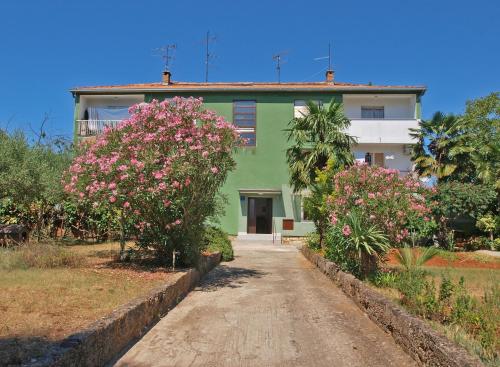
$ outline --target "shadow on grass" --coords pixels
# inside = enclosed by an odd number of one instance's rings
[[[39,361],[46,356],[50,348],[60,344],[60,341],[52,341],[42,337],[14,337],[0,338],[0,366],[18,366],[32,363],[36,361]]]
[[[241,287],[246,283],[248,278],[260,278],[268,273],[266,273],[258,270],[220,265],[212,270],[201,282],[195,291],[211,292],[224,287],[235,288]]]

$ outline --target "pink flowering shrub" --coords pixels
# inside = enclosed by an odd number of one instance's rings
[[[237,143],[238,136],[233,126],[211,111],[202,109],[202,99],[176,97],[172,100],[156,101],[135,105],[130,108],[131,117],[123,122],[115,129],[108,129],[91,144],[85,147],[80,155],[75,158],[65,177],[65,190],[80,199],[92,202],[94,206],[105,206],[115,209],[123,222],[132,223],[129,233],[137,237],[139,246],[143,249],[153,253],[165,262],[171,258],[173,249],[181,251],[181,259],[187,264],[194,262],[199,254],[199,245],[205,220],[216,212],[217,206],[217,193],[230,171],[236,166],[231,154]]]
[[[329,218],[332,225],[342,224],[342,218],[346,217],[349,213],[354,212],[360,217],[365,226],[373,225],[382,230],[391,242],[396,245],[410,241],[410,233],[423,237],[428,236],[435,226],[427,200],[431,190],[422,185],[418,180],[410,176],[400,177],[399,172],[395,170],[361,164],[356,164],[336,174],[333,179],[333,194],[326,199],[329,210]],[[348,237],[349,229],[345,226],[342,232]]]

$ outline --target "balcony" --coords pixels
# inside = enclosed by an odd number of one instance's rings
[[[409,135],[411,128],[418,128],[419,124],[417,119],[351,119],[351,125],[347,132],[351,135],[357,137],[358,143],[369,143],[404,144],[413,144],[417,142]]]
[[[82,137],[83,138],[95,136],[102,134],[106,128],[113,128],[117,126],[122,120],[77,120],[77,133],[78,137]]]

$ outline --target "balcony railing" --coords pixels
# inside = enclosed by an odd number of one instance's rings
[[[98,135],[103,133],[105,129],[110,127],[113,128],[117,126],[122,120],[77,120],[77,132],[78,136],[83,137],[89,137]]]
[[[351,119],[351,125],[348,130],[349,134],[358,138],[358,143],[376,143],[399,144],[414,144],[415,140],[411,138],[409,128],[418,128],[419,124],[417,119]]]

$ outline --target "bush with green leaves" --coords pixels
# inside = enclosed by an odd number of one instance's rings
[[[170,262],[173,250],[180,252],[180,261],[185,265],[194,265],[198,261],[204,224],[208,218],[214,215],[218,206],[219,191],[235,164],[232,154],[239,142],[239,137],[234,127],[214,112],[203,108],[201,99],[176,97],[162,102],[157,100],[132,106],[130,118],[121,122],[116,128],[105,130],[94,143],[83,147],[82,151],[73,161],[65,176],[65,190],[75,198],[117,212],[123,234],[128,221],[135,224],[128,231],[137,238],[137,246],[146,254],[155,256],[159,262]],[[124,254],[125,243],[122,239],[122,258]]]
[[[379,257],[387,252],[390,247],[388,237],[375,225],[362,222],[362,217],[357,211],[351,211],[349,214],[333,223],[327,235],[325,256],[339,265],[344,270],[351,272],[357,276],[364,277],[376,270]]]
[[[221,229],[213,226],[207,226],[204,231],[203,242],[202,248],[211,252],[220,252],[223,261],[230,261],[234,259],[234,253],[232,245],[227,233]]]
[[[494,234],[499,232],[500,226],[500,216],[496,215],[495,217],[492,213],[489,213],[480,217],[479,217],[476,223],[476,227],[481,230],[485,232],[489,233],[490,239],[492,242],[494,238]]]
[[[42,236],[49,235],[58,210],[57,204],[65,198],[61,183],[61,177],[64,170],[69,166],[71,159],[71,149],[70,145],[60,141],[43,143],[41,140],[31,144],[23,132],[8,133],[0,129],[0,223],[16,223],[25,225],[29,230],[34,230],[36,238],[41,239]]]
[[[428,197],[433,190],[426,187],[419,181],[411,176],[400,177],[399,172],[396,170],[362,164],[356,164],[335,174],[333,178],[333,193],[327,198],[329,218],[331,222],[346,216],[352,211],[356,211],[365,226],[375,225],[388,237],[392,244],[401,244],[410,242],[412,237],[424,241],[431,237],[435,228],[431,214]]]

